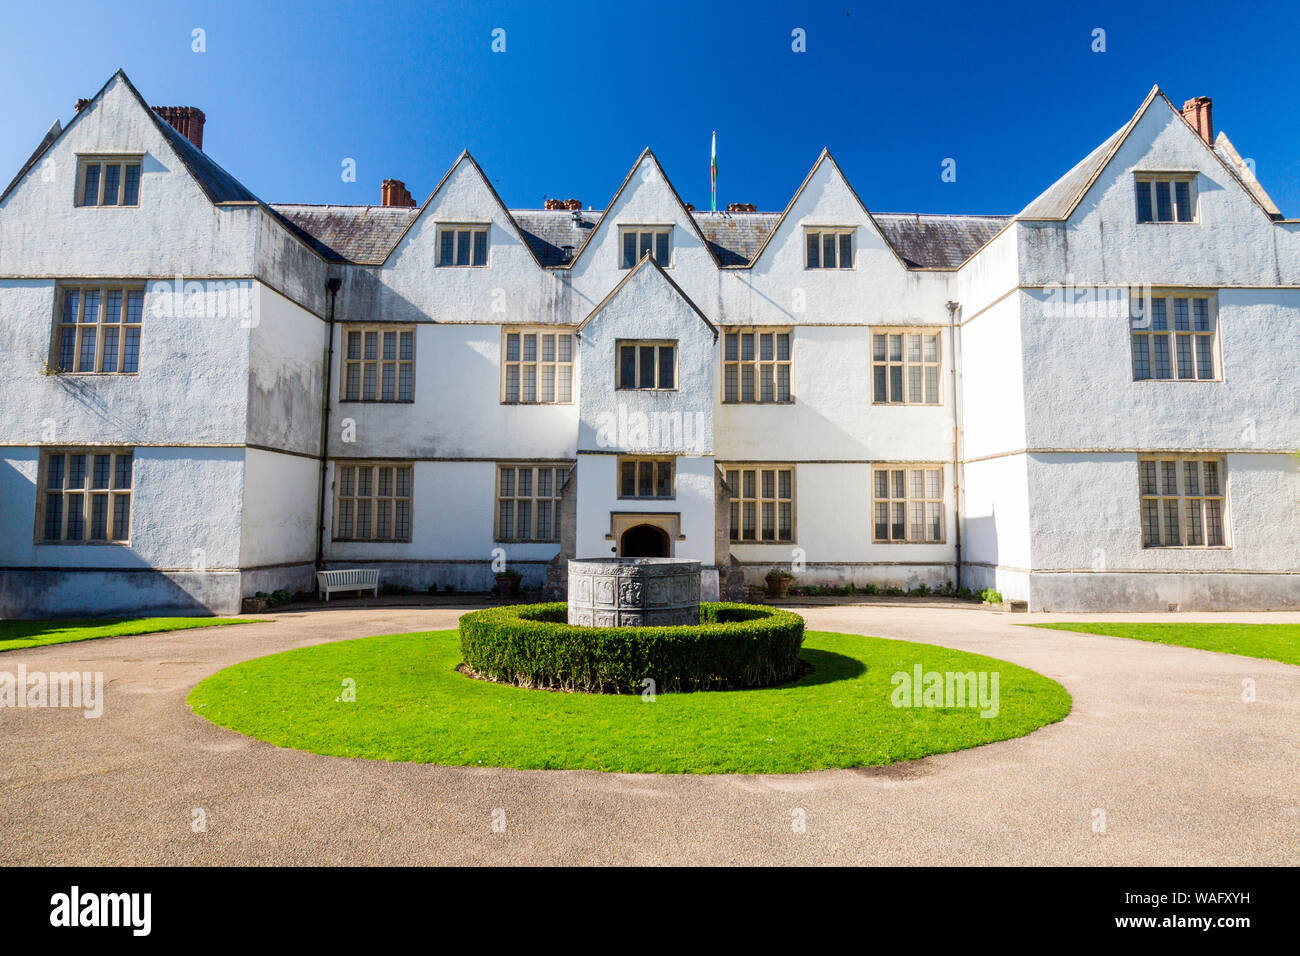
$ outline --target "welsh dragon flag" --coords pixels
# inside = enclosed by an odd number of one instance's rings
[[[711,167],[711,211],[716,212],[716,187],[717,171],[716,148],[716,132],[714,130],[712,140]]]

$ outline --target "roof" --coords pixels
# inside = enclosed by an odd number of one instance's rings
[[[417,215],[417,208],[294,204],[272,204],[271,208],[305,236],[321,255],[334,261],[378,265]],[[1011,217],[1003,216],[908,214],[874,214],[887,240],[911,268],[955,269],[997,234]],[[565,265],[564,246],[570,246],[570,255],[582,245],[604,211],[572,210],[508,210],[543,267]],[[715,213],[696,211],[692,214],[720,266],[748,266],[781,215],[775,212]]]
[[[921,268],[955,269],[972,256],[996,235],[1013,217],[1002,215],[956,215],[873,213],[874,218],[887,240],[910,267]]]
[[[570,256],[581,247],[603,212],[582,210],[511,210],[511,214],[540,262],[545,266],[558,266],[567,263],[563,247],[567,245]]]
[[[1131,122],[1115,132],[1080,162],[1028,205],[1016,218],[1025,219],[1064,219],[1068,217],[1084,194],[1105,166],[1131,127]]]
[[[1232,173],[1252,195],[1268,214],[1271,219],[1278,220],[1284,217],[1272,199],[1255,176],[1254,172],[1249,162],[1242,158],[1224,132],[1220,131],[1214,145],[1214,150]]]
[[[381,264],[398,238],[408,228],[419,212],[418,207],[355,206],[296,204],[272,204],[270,208],[287,222],[326,259],[362,264]]]
[[[60,122],[56,119],[32,154],[0,196],[0,202],[12,191],[23,178],[36,164],[48,149],[58,138],[63,131]]]

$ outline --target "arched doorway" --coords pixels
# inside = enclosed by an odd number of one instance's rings
[[[638,524],[626,530],[621,537],[619,553],[621,557],[669,557],[669,535],[661,528],[647,524]]]

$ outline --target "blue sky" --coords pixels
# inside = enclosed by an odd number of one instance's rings
[[[37,3],[9,7],[0,51],[0,181],[11,179],[53,119],[69,120],[76,97],[91,95],[121,66],[151,104],[199,106],[207,115],[205,150],[262,198],[274,202],[377,203],[382,178],[402,178],[422,202],[464,147],[474,153],[510,207],[539,207],[546,196],[575,197],[602,208],[645,145],[653,148],[685,200],[707,209],[710,132],[718,130],[720,206],[735,200],[781,210],[826,145],[872,211],[1015,213],[1130,117],[1155,82],[1178,104],[1197,94],[1213,97],[1215,129],[1225,129],[1287,216],[1300,215],[1300,75],[1289,52],[1300,27],[1300,5],[1090,3],[981,5],[911,2],[886,4],[654,2],[403,2],[384,5],[226,0],[220,3]],[[341,163],[356,159],[357,182],[343,182]],[[945,158],[956,159],[956,182],[940,180]],[[492,53],[492,30],[505,29],[505,53]],[[806,53],[790,49],[795,28],[806,31]],[[194,29],[205,30],[206,52],[191,51]],[[1096,28],[1105,30],[1106,52],[1091,51]]]

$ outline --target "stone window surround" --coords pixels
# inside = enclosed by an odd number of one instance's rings
[[[331,540],[336,542],[386,545],[408,543],[413,540],[414,513],[414,463],[409,460],[392,459],[388,460],[374,459],[362,460],[334,459],[331,479],[333,506],[331,524]],[[350,523],[352,533],[345,537],[339,537],[341,508],[344,497],[354,505]],[[384,501],[393,503],[389,518],[390,535],[386,537],[376,537],[379,526],[379,504]],[[366,503],[370,536],[357,538],[355,532],[360,502]],[[388,494],[380,495],[378,471],[381,467],[393,469],[392,486]],[[342,468],[356,468],[353,495],[343,495]],[[398,523],[398,502],[406,502],[406,533],[403,537],[396,534]],[[362,468],[371,471],[368,495],[360,494],[359,479]],[[399,472],[407,472],[407,495],[399,494]]]
[[[66,375],[138,375],[146,290],[144,283],[128,281],[79,281],[73,280],[56,285],[54,318],[50,365]],[[84,333],[88,330],[95,332],[93,369],[78,370],[82,353]],[[64,328],[74,331],[72,368],[62,368],[61,343]],[[104,356],[108,331],[114,331],[117,338],[114,355],[115,369],[104,370]],[[97,306],[98,318],[94,323],[83,321],[87,292],[97,293],[99,297]],[[72,321],[64,322],[65,301],[69,293],[78,294],[77,314]],[[108,316],[108,302],[110,293],[120,293],[119,314],[115,319]],[[135,369],[125,370],[130,346],[131,332],[135,333]],[[129,321],[133,296],[139,304],[139,315],[135,321]]]
[[[857,226],[838,225],[816,225],[804,224],[803,229],[803,247],[804,271],[854,271],[857,267],[857,249],[856,236]],[[835,236],[834,247],[836,254],[836,264],[832,266],[825,265],[825,240],[827,236]],[[810,264],[808,240],[815,234],[818,238],[818,265]],[[849,242],[849,254],[852,260],[849,266],[839,265],[843,251],[843,240],[847,235]]]
[[[1225,454],[1200,454],[1143,452],[1138,457],[1139,537],[1142,549],[1155,551],[1184,550],[1199,551],[1232,550],[1229,496],[1229,478]],[[1158,502],[1156,518],[1161,543],[1151,545],[1146,542],[1142,510],[1146,501]],[[1199,501],[1198,512],[1202,544],[1187,544],[1187,507],[1190,501]],[[1165,544],[1167,514],[1162,503],[1166,501],[1176,501],[1179,536],[1179,544]],[[1208,544],[1207,501],[1218,501],[1221,544]],[[1161,462],[1173,462],[1175,466],[1176,493],[1166,494],[1161,485],[1163,478]],[[1204,481],[1204,464],[1208,462],[1217,463],[1218,494],[1207,494]],[[1143,463],[1151,463],[1156,467],[1155,476],[1156,484],[1154,492],[1144,492],[1142,485]],[[1197,463],[1198,491],[1190,494],[1186,487],[1187,480],[1186,467],[1187,463]]]
[[[869,385],[872,405],[891,406],[920,406],[939,407],[944,404],[943,373],[943,326],[869,326],[868,331],[868,343]],[[893,401],[877,399],[876,391],[876,367],[880,364],[886,368],[886,391],[890,388],[889,368],[899,365],[902,369],[900,386],[906,395],[909,389],[911,368],[919,368],[922,400],[916,402],[908,400]],[[928,367],[935,369],[935,401],[925,401],[925,371]],[[890,357],[888,336],[901,335],[902,359],[896,360]],[[917,361],[908,357],[908,336],[920,336],[921,359]],[[885,336],[886,357],[882,360],[876,358],[875,344],[877,335]],[[935,357],[932,361],[925,358],[925,336],[933,337],[935,344]]]
[[[562,540],[561,522],[556,514],[560,507],[564,491],[572,477],[571,472],[575,463],[570,459],[539,459],[535,460],[504,460],[496,462],[494,468],[493,512],[493,538],[495,542],[524,544],[533,543],[556,543]],[[501,537],[501,504],[504,499],[517,503],[511,517],[516,530],[518,518],[517,501],[530,500],[533,504],[530,515],[530,527],[535,529],[537,525],[537,501],[551,502],[552,514],[550,537]],[[503,469],[532,469],[531,484],[531,495],[523,496],[518,494],[518,477],[516,472],[514,489],[516,493],[503,499],[501,492],[501,477]],[[539,495],[537,473],[539,469],[552,471],[552,487],[550,495]]]
[[[571,405],[576,403],[576,376],[578,337],[576,326],[502,325],[502,333],[500,359],[501,372],[500,405]],[[523,397],[524,372],[527,365],[535,368],[534,395],[541,395],[543,374],[548,366],[554,368],[554,386],[556,398],[552,400],[535,399],[526,401]],[[523,356],[524,336],[537,335],[535,358],[527,361]],[[554,360],[543,359],[543,336],[556,335]],[[509,398],[509,372],[512,366],[519,370],[518,398]],[[567,401],[560,400],[560,375],[563,368],[569,369],[568,385],[569,397]],[[559,357],[559,336],[569,336],[569,360],[561,361]],[[512,335],[519,335],[519,359],[509,359],[509,340]]]
[[[414,402],[415,388],[416,347],[418,338],[417,326],[409,324],[365,323],[343,323],[340,335],[340,351],[342,356],[339,380],[339,403],[384,404],[410,404]],[[371,364],[375,369],[375,398],[364,398],[365,370]],[[393,366],[394,398],[383,398],[384,366]],[[360,366],[357,380],[358,397],[348,397],[348,373],[352,366]],[[349,358],[349,336],[354,333],[361,334],[361,358]],[[365,335],[377,332],[375,359],[365,359]],[[395,358],[385,359],[383,355],[385,333],[394,335],[396,343]],[[404,368],[409,368],[409,382],[410,398],[401,398],[401,374]],[[409,359],[402,359],[401,340],[403,333],[410,333],[411,350]]]
[[[36,545],[111,546],[130,546],[130,525],[134,510],[134,448],[118,446],[52,446],[40,448],[36,494],[34,541]],[[65,461],[60,490],[47,489],[49,467],[52,456],[83,455],[88,459],[80,488],[68,486],[69,472]],[[69,493],[82,495],[83,537],[72,540],[65,538],[68,515],[67,501]],[[107,538],[90,539],[93,519],[90,500],[98,494],[107,497]],[[59,494],[62,499],[59,538],[47,538],[45,534],[47,494]],[[126,534],[122,537],[111,537],[117,519],[113,500],[119,497],[126,497],[128,513]],[[98,455],[110,455],[107,487],[94,490],[94,458]],[[129,481],[125,487],[120,487],[117,460],[119,456],[131,458]]]
[[[484,268],[490,265],[491,253],[491,223],[480,221],[469,222],[443,221],[436,224],[435,248],[436,252],[435,268]],[[469,233],[470,248],[468,255],[469,261],[463,263],[455,261],[459,258],[460,233]],[[452,262],[442,262],[443,236],[448,233],[452,234]],[[473,261],[477,245],[477,237],[483,235],[483,261]]]
[[[614,351],[614,386],[616,391],[668,392],[680,390],[680,341],[675,339],[616,339]],[[660,347],[671,347],[673,351],[673,385],[666,387],[660,385]],[[642,348],[654,348],[654,386],[640,386]],[[635,361],[634,378],[637,384],[629,386],[622,385],[622,350],[629,347],[635,349]]]
[[[646,255],[650,255],[664,269],[672,269],[674,260],[673,223],[648,224],[620,223],[618,227],[618,238],[617,253],[620,270],[629,270],[635,267]],[[626,242],[629,235],[636,235],[636,255],[634,260],[629,263],[626,256]],[[667,261],[660,263],[654,247],[662,235],[667,247]],[[651,248],[642,248],[642,242],[646,234],[650,235]]]
[[[74,205],[79,208],[138,208],[143,187],[143,160],[146,153],[127,151],[87,152],[77,154],[77,172],[74,184]],[[135,167],[138,171],[136,181],[136,202],[129,204],[120,201],[107,204],[103,202],[106,178],[102,169],[105,165],[122,167],[117,186],[117,200],[125,199],[126,183],[126,167]],[[97,201],[92,204],[84,202],[84,192],[88,167],[100,166]]]
[[[1178,225],[1195,225],[1200,223],[1199,210],[1198,170],[1134,170],[1134,210],[1135,220],[1138,224],[1163,226]],[[1158,207],[1156,191],[1153,184],[1159,182],[1170,182],[1170,211],[1173,218],[1165,220],[1158,219]],[[1175,183],[1188,183],[1190,219],[1178,219],[1178,206]],[[1142,219],[1139,195],[1144,185],[1151,204],[1149,210],[1151,218]]]
[[[1134,326],[1130,318],[1130,373],[1134,382],[1180,383],[1219,383],[1223,382],[1221,347],[1219,302],[1217,290],[1165,288],[1155,288],[1150,291],[1150,302],[1158,299],[1166,301],[1165,330],[1154,330],[1150,319],[1140,328]],[[1166,378],[1155,377],[1155,356],[1150,352],[1155,334],[1169,337],[1171,374]],[[1178,365],[1177,340],[1180,335],[1192,338],[1192,358],[1193,377],[1179,377],[1176,373]],[[1208,337],[1211,341],[1210,351],[1211,377],[1199,377],[1199,362],[1195,343],[1198,337]],[[1189,328],[1185,331],[1176,329],[1175,311],[1171,301],[1179,298],[1189,300]],[[1195,308],[1191,300],[1208,299],[1209,331],[1195,329]],[[1136,350],[1139,335],[1148,351],[1148,376],[1137,378]]]
[[[873,545],[947,545],[946,489],[945,482],[947,467],[943,462],[892,462],[871,465],[869,492],[871,503],[870,519]],[[937,540],[928,537],[928,514],[930,505],[937,505],[940,530]],[[903,538],[891,537],[894,522],[893,507],[899,504],[903,505]],[[877,506],[883,503],[887,506],[886,529],[888,537],[882,538],[877,535]],[[921,524],[923,537],[919,540],[913,537],[912,507],[915,503],[922,507]],[[938,495],[933,497],[926,493],[927,472],[938,471]],[[894,496],[893,474],[896,470],[903,472],[903,496]],[[911,478],[914,471],[922,472],[922,496],[914,496]],[[877,475],[882,473],[886,475],[888,497],[880,497],[877,492]]]
[[[717,467],[722,473],[730,494],[729,507],[736,508],[737,522],[732,523],[729,533],[729,545],[774,545],[782,547],[791,547],[797,545],[797,468],[794,462],[718,462]],[[751,539],[743,538],[744,503],[754,503],[755,537]],[[788,502],[790,512],[790,538],[780,538],[780,504]],[[774,537],[769,539],[762,537],[764,517],[763,504],[772,504]],[[773,497],[763,495],[762,475],[764,471],[775,471]],[[747,470],[755,472],[755,495],[744,496],[744,474]],[[790,472],[790,493],[788,498],[780,498],[780,474],[783,470]],[[737,487],[733,487],[728,477],[731,472],[737,472]],[[734,530],[736,537],[730,536]]]
[[[616,473],[616,497],[621,500],[668,501],[676,499],[676,456],[668,455],[637,455],[618,455]],[[665,463],[669,465],[669,495],[648,494],[640,494],[624,495],[622,477],[625,464],[634,464],[634,485],[640,486],[640,463],[652,463],[653,467],[650,480],[653,487],[657,487],[658,482],[659,466]]]
[[[793,354],[795,347],[795,329],[791,326],[725,326],[720,337],[722,345],[721,403],[727,405],[772,404],[794,404]],[[754,370],[754,398],[750,400],[743,399],[742,372],[747,365]],[[771,367],[773,399],[762,399],[764,366]],[[753,359],[743,359],[743,339],[744,335],[753,335]],[[776,397],[779,391],[779,371],[782,367],[787,371],[786,388],[788,397],[784,399]],[[772,336],[772,359],[762,359],[762,336]],[[728,372],[733,367],[736,371],[736,398],[728,398]],[[779,359],[779,338],[782,334],[787,336],[787,358]],[[736,359],[728,359],[728,337],[736,336]]]

